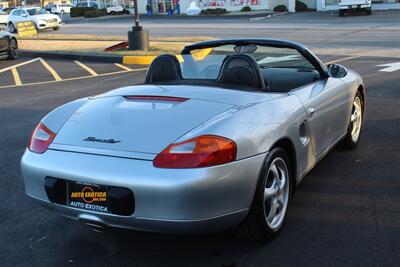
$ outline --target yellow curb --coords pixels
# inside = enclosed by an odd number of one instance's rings
[[[127,65],[131,64],[142,65],[150,65],[151,63],[157,56],[153,55],[155,56],[123,56],[123,61],[122,63]],[[200,61],[204,59],[207,55],[211,53],[212,49],[210,48],[205,48],[207,49],[202,49],[194,53],[193,52],[193,57],[196,61]],[[175,55],[181,63],[184,61],[182,55]]]

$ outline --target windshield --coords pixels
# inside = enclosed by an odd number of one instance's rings
[[[209,79],[214,80],[218,78],[222,64],[228,56],[240,53],[252,56],[256,61],[261,70],[272,68],[306,70],[315,70],[314,66],[295,49],[287,48],[280,48],[268,46],[254,45],[236,46],[238,45],[222,45],[217,47],[192,50],[189,55],[183,55],[182,72],[184,79]]]
[[[44,9],[40,8],[31,8],[33,9],[29,9],[25,10],[29,13],[29,15],[33,16],[36,15],[45,14],[48,12]]]

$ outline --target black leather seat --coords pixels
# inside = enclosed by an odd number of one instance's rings
[[[248,55],[244,54],[236,54],[231,56],[227,57],[222,65],[219,80],[222,83],[248,87],[261,90],[265,89],[264,79],[263,78],[259,67],[257,63],[254,58]]]
[[[147,72],[147,77],[146,75],[145,83],[149,84],[150,83],[155,83],[175,81],[182,80],[182,74],[180,65],[178,60],[176,56],[172,55],[164,54],[166,55],[161,55],[155,58],[151,64]]]

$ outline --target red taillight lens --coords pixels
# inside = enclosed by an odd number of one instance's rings
[[[233,141],[223,137],[208,135],[204,135],[178,143],[170,145],[159,154],[153,161],[154,166],[160,168],[194,168],[214,166],[231,162],[235,160],[237,151],[236,145]]]
[[[55,137],[56,134],[54,133],[41,123],[39,123],[37,127],[35,129],[32,135],[28,146],[29,150],[33,152],[42,154],[43,153],[47,150],[49,146],[52,142]]]

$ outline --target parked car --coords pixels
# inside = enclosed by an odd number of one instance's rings
[[[61,26],[61,20],[59,16],[52,14],[48,13],[46,10],[39,7],[34,7],[30,8],[19,8],[11,11],[10,15],[8,16],[8,20],[7,24],[10,32],[13,33],[17,32],[16,23],[24,21],[33,21],[35,25],[38,30],[51,28],[57,31]]]
[[[2,10],[0,10],[0,25],[7,25],[8,17],[10,12],[14,9],[16,8],[6,8]]]
[[[16,59],[18,56],[18,43],[16,39],[12,34],[5,31],[0,31],[0,56],[3,58],[12,59]]]
[[[265,39],[234,39],[204,42],[186,46],[181,53],[182,64],[175,55],[161,55],[150,64],[144,84],[124,87],[98,95],[79,99],[59,107],[45,116],[35,128],[21,162],[26,194],[34,200],[51,210],[100,230],[110,227],[118,227],[152,231],[180,233],[209,232],[232,229],[240,236],[256,240],[267,240],[279,233],[284,224],[296,186],[311,169],[332,149],[340,142],[349,149],[355,149],[360,140],[365,104],[365,89],[362,76],[337,64],[326,65],[304,46],[288,41]]]
[[[371,15],[372,11],[372,1],[370,0],[339,0],[339,15],[340,17],[344,16],[345,13],[356,12],[365,12],[367,16],[368,15]]]
[[[51,12],[52,8],[56,5],[54,4],[46,4],[48,5],[44,6],[44,9],[49,12]]]
[[[68,14],[70,13],[70,9],[74,6],[70,4],[60,3],[62,4],[57,4],[52,7],[51,9],[51,13],[58,14],[62,14],[66,13]]]

